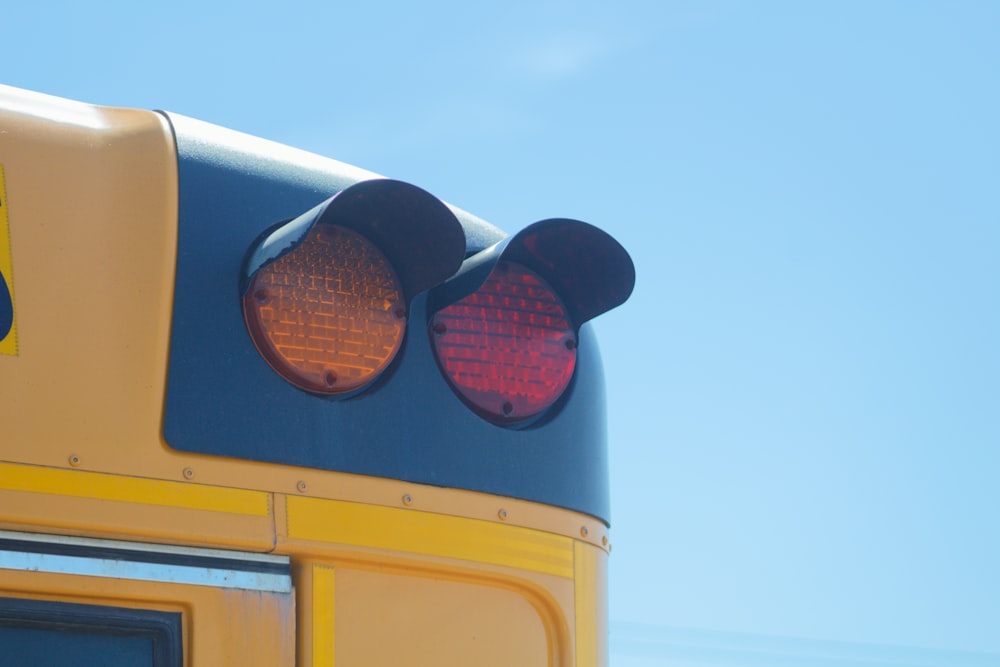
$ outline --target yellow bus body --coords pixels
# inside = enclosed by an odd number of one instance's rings
[[[12,292],[16,347],[0,354],[0,535],[62,536],[287,556],[293,589],[274,592],[3,567],[0,571],[0,596],[180,612],[182,620],[184,665],[334,666],[338,665],[540,665],[589,667],[607,664],[606,525],[588,515],[521,500],[358,475],[184,453],[167,447],[162,432],[177,240],[177,158],[170,126],[155,112],[97,107],[0,86],[0,195],[9,233],[7,281]]]

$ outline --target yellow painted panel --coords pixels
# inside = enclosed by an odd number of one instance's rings
[[[140,462],[130,468],[137,476],[173,478],[183,466],[164,459],[160,437],[176,253],[177,217],[177,157],[169,125],[163,116],[152,112],[94,107],[0,86],[0,159],[3,163],[5,199],[10,205],[4,227],[16,270],[17,359],[0,355],[0,421],[3,425],[2,457],[5,461],[50,466],[64,464],[71,454],[88,461],[93,452],[104,452],[119,470],[124,462]]]
[[[573,577],[573,539],[527,528],[425,512],[345,502],[290,496],[287,500],[288,536],[293,539],[311,540],[461,559],[510,567],[569,578]]]
[[[101,537],[112,539],[195,545],[263,552],[270,551],[274,544],[273,519],[267,517],[211,512],[193,509],[122,502],[74,496],[63,496],[0,489],[0,529]]]
[[[313,583],[313,592],[312,603],[313,607],[312,624],[312,667],[334,667],[335,645],[335,575],[334,568],[329,566],[316,565],[312,567]]]
[[[8,214],[9,204],[6,194],[4,167],[0,163],[0,354],[16,356],[18,352],[17,341],[17,333],[16,302],[14,294],[12,252],[10,241]],[[9,303],[10,311],[6,313],[6,308]]]
[[[269,493],[207,486],[188,483],[143,479],[82,471],[50,469],[14,464],[0,464],[0,488],[15,491],[22,491],[173,507],[264,517],[269,515]]]
[[[608,663],[607,639],[608,627],[606,613],[606,565],[607,555],[604,551],[584,542],[576,542],[574,548],[575,574],[575,611],[577,667],[605,667]]]
[[[546,667],[553,664],[553,641],[538,610],[518,592],[481,583],[463,582],[338,567],[336,599],[337,628],[336,659],[339,667],[397,667],[401,665],[433,665],[437,667]]]

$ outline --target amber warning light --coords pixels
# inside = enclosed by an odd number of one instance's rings
[[[278,373],[300,388],[321,393],[340,393],[353,391],[367,384],[385,369],[400,347],[405,327],[405,307],[400,283],[389,263],[378,249],[358,234],[338,225],[315,226],[295,251],[281,257],[257,273],[244,297],[244,311],[252,337],[262,355]]]
[[[265,234],[250,252],[243,282],[243,309],[249,333],[260,354],[279,375],[302,390],[324,395],[352,395],[372,384],[391,364],[402,344],[411,297],[451,276],[460,265],[466,244],[459,220],[438,200],[417,187],[391,180],[373,180],[356,184],[303,215]]]

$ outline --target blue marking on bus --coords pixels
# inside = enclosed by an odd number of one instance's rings
[[[0,341],[4,340],[10,332],[13,322],[13,304],[11,294],[5,278],[0,271]]]

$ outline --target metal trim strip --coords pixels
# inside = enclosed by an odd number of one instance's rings
[[[29,571],[182,584],[289,594],[292,589],[289,557],[230,551],[154,545],[61,536],[44,536],[0,530],[0,569]]]

